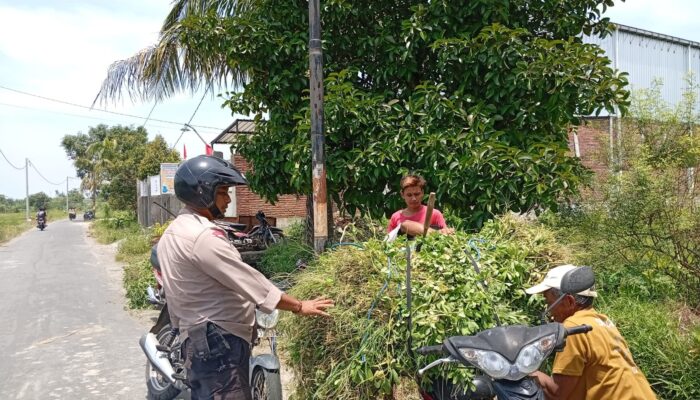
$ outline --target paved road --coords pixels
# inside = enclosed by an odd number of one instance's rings
[[[87,235],[87,224],[80,221],[52,221],[44,232],[34,229],[0,247],[0,358],[0,399],[144,399],[146,394],[144,375],[145,360],[138,345],[138,340],[147,323],[131,316],[125,309],[120,279],[120,266],[115,263],[113,253],[94,243]]]

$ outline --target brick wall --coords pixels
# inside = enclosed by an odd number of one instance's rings
[[[593,118],[587,119],[583,125],[577,127],[579,150],[582,163],[593,170],[597,174],[605,175],[609,169],[610,142],[609,131],[610,120],[606,116],[605,118]],[[573,153],[575,149],[573,131],[569,134],[569,147]]]
[[[258,210],[263,210],[266,215],[275,219],[278,227],[283,227],[295,220],[306,217],[306,196],[286,195],[280,196],[277,202],[273,205],[264,201],[261,197],[251,191],[248,187],[238,186],[236,189],[236,205],[237,215],[243,223],[246,218],[254,216]],[[252,167],[241,155],[234,154],[231,160],[235,167],[244,173],[250,171]]]

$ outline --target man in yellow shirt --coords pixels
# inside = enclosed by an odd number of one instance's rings
[[[642,400],[657,399],[645,377],[636,365],[626,342],[611,320],[606,316],[595,311],[593,301],[597,294],[592,288],[574,295],[567,294],[550,312],[553,319],[568,328],[583,324],[590,325],[593,329],[586,334],[573,335],[567,338],[566,345],[562,352],[556,354],[551,377],[538,370],[533,375],[545,392],[547,400],[583,400],[587,399]],[[540,284],[526,290],[527,294],[543,294],[549,307],[561,296],[561,280],[565,273],[577,267],[571,265],[564,265],[551,269]]]

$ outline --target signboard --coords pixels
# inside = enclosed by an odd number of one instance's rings
[[[141,197],[145,197],[149,195],[149,183],[147,179],[140,181],[139,182],[139,192]]]
[[[174,177],[178,167],[179,163],[160,163],[160,176],[161,194],[174,194]]]
[[[161,192],[160,183],[160,176],[156,175],[157,176],[151,176],[149,177],[150,183],[150,195],[153,196],[159,196]]]

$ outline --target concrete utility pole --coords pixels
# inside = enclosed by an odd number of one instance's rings
[[[309,0],[309,31],[310,35],[309,46],[310,86],[311,127],[312,163],[312,179],[314,226],[314,248],[317,253],[322,252],[325,247],[328,237],[327,192],[324,148],[323,117],[323,95],[322,48],[320,18],[320,7],[319,0]]]
[[[28,170],[29,162],[28,158],[25,158],[25,181],[26,195],[25,199],[26,209],[26,220],[29,221],[29,198],[28,180],[29,182],[28,175]]]

